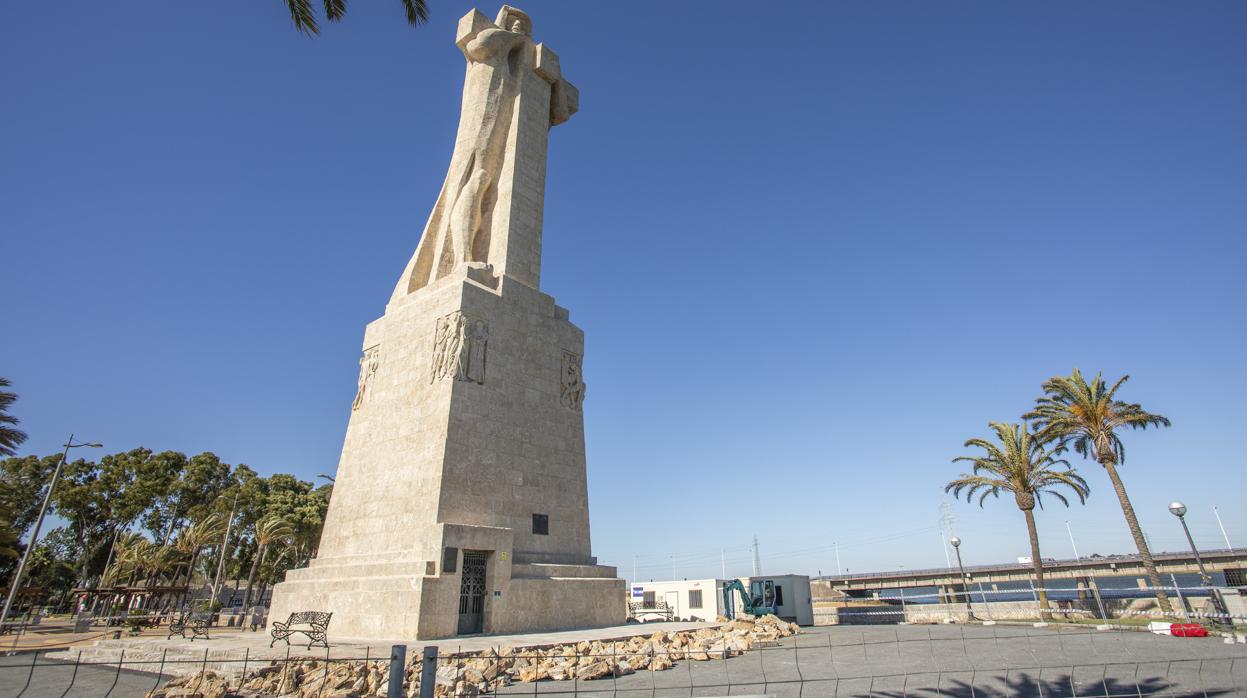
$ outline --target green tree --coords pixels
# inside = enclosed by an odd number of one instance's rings
[[[1109,387],[1099,373],[1089,384],[1076,367],[1071,375],[1053,377],[1043,383],[1044,396],[1036,399],[1036,408],[1024,417],[1034,420],[1038,427],[1064,445],[1072,445],[1075,452],[1098,462],[1108,474],[1162,612],[1171,613],[1172,608],[1162,585],[1141,527],[1117,469],[1118,465],[1124,464],[1125,453],[1119,432],[1125,429],[1145,429],[1150,426],[1170,426],[1170,420],[1160,415],[1147,412],[1139,404],[1127,403],[1116,398],[1117,391],[1130,377],[1125,375]]]
[[[4,389],[11,386],[10,381],[4,378],[0,378],[0,455],[7,456],[15,455],[17,447],[27,439],[27,434],[15,427],[19,422],[18,418],[8,414],[8,410],[17,399],[17,395]]]
[[[1025,425],[992,422],[989,426],[995,433],[997,443],[979,438],[968,439],[964,446],[981,448],[984,454],[956,457],[953,462],[969,461],[972,465],[972,472],[948,483],[944,489],[958,498],[965,492],[967,501],[972,501],[977,494],[980,507],[988,495],[998,497],[1002,491],[1013,494],[1017,507],[1023,512],[1027,526],[1034,574],[1042,616],[1046,621],[1050,616],[1038,536],[1033,511],[1037,504],[1042,507],[1042,495],[1047,494],[1069,506],[1068,500],[1059,490],[1069,488],[1083,504],[1089,491],[1086,481],[1072,469],[1066,460],[1058,458],[1064,450],[1060,445],[1050,451],[1046,447],[1053,443],[1052,438],[1031,432]]]
[[[30,456],[7,458],[0,462],[0,508],[9,513],[12,517],[10,522],[20,537],[24,536],[36,519],[52,475],[61,458],[60,454],[42,457]]]
[[[285,0],[296,28],[310,35],[319,34],[318,22],[312,0]],[[414,26],[428,22],[428,12],[426,0],[401,0],[406,13],[407,22]],[[346,9],[346,0],[324,0],[323,4],[326,18],[331,21],[340,21],[344,16]]]
[[[20,543],[18,534],[15,528],[11,523],[11,517],[7,511],[0,510],[0,558],[7,559],[15,559],[19,557],[21,553],[19,551]]]
[[[167,452],[159,456],[168,462],[162,466],[178,473],[165,494],[148,510],[143,519],[144,525],[158,539],[166,542],[188,521],[198,521],[215,510],[222,495],[236,483],[229,465],[224,463],[212,452],[204,452],[187,460],[184,455],[174,452]]]
[[[258,549],[253,561],[248,575],[246,591],[243,598],[242,606],[245,610],[250,603],[257,572],[264,563],[269,549],[275,544],[282,543],[288,543],[290,538],[294,535],[295,529],[290,523],[276,516],[270,516],[258,522],[256,528],[255,539]]]
[[[84,584],[96,574],[103,572],[102,563],[117,532],[128,528],[167,494],[176,477],[167,460],[155,458],[150,450],[142,447],[126,452],[105,456],[98,464],[82,460],[67,464],[54,496],[58,514],[67,520],[77,539],[80,556],[79,579]]]
[[[173,545],[186,561],[186,585],[188,589],[192,585],[195,566],[203,549],[219,540],[224,533],[226,523],[224,517],[214,513],[209,515],[182,531]]]
[[[32,550],[28,561],[25,585],[44,588],[54,599],[63,600],[72,590],[75,579],[75,572],[72,559],[65,556],[64,551],[54,544],[50,544],[46,538]]]

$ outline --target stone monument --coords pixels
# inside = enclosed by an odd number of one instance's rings
[[[331,637],[375,640],[424,639],[475,633],[505,633],[618,624],[625,620],[624,582],[591,556],[582,406],[587,388],[582,375],[583,333],[539,286],[542,225],[548,130],[578,111],[578,92],[562,75],[557,54],[531,39],[531,20],[523,11],[505,5],[493,22],[474,9],[459,21],[456,43],[467,59],[461,118],[449,170],[414,255],[403,272],[382,317],[366,327],[356,393],[318,554],[307,568],[291,570],[273,592],[270,619],[285,619],[291,611],[332,611]]]

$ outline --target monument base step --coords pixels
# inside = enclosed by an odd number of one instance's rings
[[[294,611],[318,611],[334,613],[328,629],[330,640],[399,641],[440,639],[459,636],[461,581],[459,574],[423,575],[421,564],[404,563],[409,574],[387,574],[383,576],[357,576],[344,567],[322,566],[290,571],[286,581],[274,587],[269,621],[284,620]],[[614,577],[614,567],[580,565],[513,565],[496,568],[486,578],[479,633],[538,632],[622,625],[626,617],[624,580]]]

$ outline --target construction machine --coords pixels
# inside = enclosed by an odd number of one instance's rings
[[[768,595],[766,588],[757,581],[751,585],[757,587],[758,594],[753,596],[748,593],[740,580],[732,580],[723,586],[723,606],[726,617],[730,619],[735,617],[735,611],[736,605],[733,601],[733,592],[739,594],[744,612],[755,617],[759,617],[769,614],[776,614],[777,608],[775,594],[772,586]],[[774,584],[768,580],[766,584]]]

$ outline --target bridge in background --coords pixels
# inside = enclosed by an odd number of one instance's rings
[[[837,592],[853,597],[868,597],[885,590],[936,587],[940,596],[950,598],[955,593],[964,591],[966,582],[985,585],[1014,582],[1025,583],[1032,579],[1033,570],[1031,564],[1004,564],[965,567],[967,580],[961,580],[956,569],[943,568],[919,570],[901,570],[817,577],[810,582],[815,599],[838,596]],[[1045,577],[1049,579],[1075,579],[1080,587],[1093,586],[1095,577],[1137,577],[1141,588],[1146,587],[1146,572],[1138,554],[1106,557],[1086,557],[1075,560],[1046,561],[1043,566]],[[1238,548],[1230,550],[1212,550],[1199,552],[1209,573],[1224,572],[1228,586],[1244,586],[1247,575],[1247,549]],[[1194,555],[1189,553],[1157,553],[1152,557],[1163,580],[1172,574],[1199,573]]]

